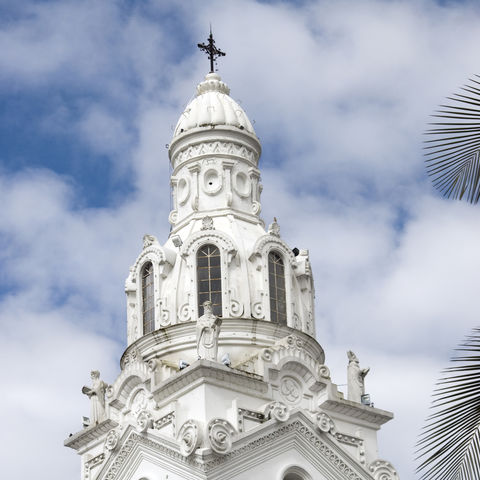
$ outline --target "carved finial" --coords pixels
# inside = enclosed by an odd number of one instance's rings
[[[144,249],[150,246],[154,243],[158,241],[157,240],[155,236],[147,234],[146,233],[143,237],[143,247]]]
[[[275,216],[274,218],[274,222],[269,225],[268,232],[270,234],[279,237],[280,235],[280,227],[277,222],[277,218]]]
[[[202,225],[201,230],[213,230],[214,228],[213,221],[212,217],[208,216],[203,217],[202,221]]]
[[[221,56],[225,56],[226,54],[220,50],[215,46],[215,41],[212,34],[211,27],[210,28],[210,34],[208,38],[208,44],[199,43],[197,45],[199,49],[204,51],[208,56],[210,63],[210,73],[214,73],[214,63],[216,59]]]

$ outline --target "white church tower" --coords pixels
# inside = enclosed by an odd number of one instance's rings
[[[120,361],[121,372],[111,386],[102,381],[98,372],[92,372],[92,385],[81,390],[91,398],[91,413],[82,430],[65,440],[65,445],[79,452],[82,480],[334,480],[393,480],[399,478],[391,463],[377,458],[377,430],[394,415],[370,405],[364,390],[364,378],[369,369],[361,369],[354,353],[349,351],[347,399],[331,380],[323,349],[315,338],[313,278],[307,250],[292,249],[283,241],[276,219],[266,230],[260,216],[260,143],[244,110],[229,95],[229,88],[213,70],[214,59],[221,54],[210,35],[208,45],[198,45],[210,55],[211,71],[197,87],[197,94],[182,113],[169,146],[173,208],[168,218],[173,228],[164,246],[152,235],[144,235],[143,248],[126,278],[128,345]]]

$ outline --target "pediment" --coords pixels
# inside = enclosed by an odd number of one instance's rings
[[[288,421],[282,422],[272,419],[245,433],[236,434],[229,451],[221,455],[210,450],[198,451],[187,457],[181,454],[179,446],[174,439],[151,433],[141,434],[129,428],[119,440],[113,451],[109,452],[107,458],[95,478],[99,480],[130,480],[137,469],[171,472],[183,479],[228,479],[243,478],[246,472],[254,472],[269,462],[280,467],[287,456],[295,455],[314,473],[319,480],[374,480],[369,470],[339,446],[330,434],[320,431],[314,423],[301,411],[293,412]]]

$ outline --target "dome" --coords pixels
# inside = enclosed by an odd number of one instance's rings
[[[223,82],[218,74],[214,73],[210,73],[206,75],[205,80],[198,85],[196,96],[187,106],[176,125],[174,133],[174,137],[194,128],[221,125],[236,127],[255,135],[253,127],[242,107],[234,100],[229,96],[230,90],[228,86]]]

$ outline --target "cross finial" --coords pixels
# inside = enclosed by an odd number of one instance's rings
[[[210,34],[208,38],[208,44],[199,43],[197,45],[199,49],[204,51],[207,54],[210,61],[210,73],[214,73],[214,63],[216,59],[221,56],[225,56],[226,54],[220,50],[215,46],[215,43],[210,26]]]

